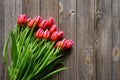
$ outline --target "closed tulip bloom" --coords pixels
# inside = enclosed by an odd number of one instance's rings
[[[46,29],[43,35],[43,38],[48,39],[50,36],[50,32],[47,30]]]
[[[32,20],[28,23],[28,27],[31,28],[32,28],[35,22],[34,18],[33,20]]]
[[[43,37],[44,32],[43,29],[41,29],[39,28],[36,33],[35,35],[37,39],[38,38],[39,39]]]
[[[63,31],[59,31],[57,35],[59,39],[62,38],[62,37],[64,33]]]
[[[44,29],[45,29],[46,25],[46,21],[47,22],[45,18],[39,25],[38,27]]]
[[[71,40],[67,40],[66,42],[66,46],[67,50],[68,48],[72,47],[73,43],[73,41]]]
[[[25,25],[27,21],[27,17],[26,14],[21,15],[23,14],[19,15],[18,17],[17,22],[19,25]]]
[[[49,29],[54,23],[54,19],[55,18],[51,17],[47,20],[47,23],[46,25]]]
[[[61,40],[63,41],[58,41],[55,46],[56,47],[65,48],[66,46],[66,39]]]
[[[53,32],[50,39],[53,41],[57,41],[58,37],[57,36],[58,32]]]
[[[33,19],[35,19],[36,26],[39,26],[40,22],[41,24],[42,18],[39,16],[37,16]]]
[[[56,25],[52,25],[50,29],[50,33],[52,33],[56,31],[57,30],[57,26]]]
[[[29,18],[27,19],[27,23],[28,23],[33,19]]]

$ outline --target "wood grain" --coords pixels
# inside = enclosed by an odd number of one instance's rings
[[[112,0],[112,65],[113,63],[112,68],[112,80],[119,80],[120,78],[120,13],[119,15],[120,11],[120,0]]]
[[[4,80],[4,70],[3,57],[3,53],[4,39],[4,34],[5,26],[4,28],[5,23],[4,22],[5,18],[3,17],[5,17],[4,12],[4,0],[0,0],[0,17],[1,15],[0,20],[0,80]]]
[[[97,80],[111,80],[111,64],[112,66],[111,61],[112,63],[111,58],[111,53],[112,55],[111,51],[112,41],[112,37],[111,22],[112,24],[111,19],[111,1],[109,0],[95,0],[95,24],[94,28],[95,32],[94,44],[94,48],[96,56],[96,76]]]
[[[41,4],[40,6],[41,0],[22,0],[22,13],[28,14],[26,15],[29,17],[34,18],[36,16],[40,15],[41,13],[40,14],[41,10]]]
[[[68,69],[53,76],[50,80],[119,80],[120,78],[120,13],[120,0],[0,0],[0,35],[0,80],[7,80],[7,76],[3,62],[2,54],[3,48],[4,43],[9,33],[14,27],[16,23],[17,16],[22,13],[27,13],[28,17],[32,17],[32,18],[38,15],[41,15],[43,19],[47,19],[52,16],[55,20],[56,25],[59,26],[59,30],[63,30],[65,32],[64,37],[68,39],[70,38],[74,41],[74,45],[70,51],[66,51],[66,55],[67,53],[71,53],[65,56],[64,63],[64,67],[67,67]],[[8,53],[8,59],[10,62],[10,56]]]
[[[72,47],[71,51],[65,52],[66,56],[64,60],[64,66],[68,68],[68,69],[64,71],[59,74],[59,80],[77,80],[76,75],[77,77],[76,68],[77,70],[76,61],[76,0],[59,0],[59,30],[63,30],[64,32],[64,37],[67,39],[71,38],[74,42],[73,49]]]
[[[77,80],[95,80],[95,65],[94,56],[95,58],[93,48],[94,30],[94,0],[77,0]]]

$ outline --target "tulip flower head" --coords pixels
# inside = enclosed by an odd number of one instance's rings
[[[58,37],[58,35],[57,37],[58,32],[53,32],[51,36],[51,40],[53,41],[57,41]]]
[[[46,27],[47,26],[49,29],[54,23],[55,22],[53,17],[50,17],[47,21]]]
[[[42,18],[39,16],[37,16],[33,19],[35,19],[36,26],[39,26],[40,22],[41,24]]]
[[[28,18],[27,21],[28,24],[32,19],[33,18]]]
[[[66,39],[61,40],[63,41],[58,41],[55,46],[56,47],[65,48],[66,46]]]
[[[68,48],[72,47],[73,43],[73,41],[71,40],[67,40],[66,42],[66,46],[67,50]]]
[[[30,21],[29,20],[28,27],[31,28],[32,28],[35,22],[35,19],[34,19]]]
[[[47,22],[45,18],[39,25],[38,27],[42,29],[45,29],[46,25],[46,21]]]
[[[26,14],[22,14],[18,16],[17,23],[20,25],[25,25],[27,21],[27,17]]]
[[[50,32],[51,34],[57,30],[57,26],[56,25],[52,25],[50,29]]]
[[[57,33],[58,39],[62,38],[62,37],[64,33],[63,31],[60,31]]]
[[[46,29],[43,35],[43,38],[48,39],[50,36],[50,32],[47,30]]]
[[[42,38],[44,33],[43,29],[39,28],[36,33],[36,35],[35,33],[36,38],[41,39]]]

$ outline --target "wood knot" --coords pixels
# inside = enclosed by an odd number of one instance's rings
[[[85,62],[87,65],[91,63],[91,59],[87,57],[86,59],[85,57]]]
[[[63,5],[60,1],[59,3],[59,12],[61,13],[63,10]]]
[[[118,57],[119,56],[119,52],[118,48],[115,48],[113,54],[114,57]]]

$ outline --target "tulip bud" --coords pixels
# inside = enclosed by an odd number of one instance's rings
[[[50,32],[47,30],[46,29],[43,35],[43,38],[48,39],[50,36]]]
[[[18,17],[17,22],[19,25],[25,25],[27,21],[27,17],[26,14],[21,15],[23,14],[19,15]]]
[[[67,50],[68,48],[72,47],[73,43],[73,41],[71,40],[67,40],[66,42],[66,46]]]
[[[34,18],[33,20],[32,20],[28,23],[28,27],[31,28],[32,28],[35,22]]]
[[[64,33],[63,31],[59,31],[57,35],[59,40],[61,37],[62,39],[62,37]]]
[[[52,33],[56,31],[57,30],[57,26],[56,25],[52,25],[50,29],[50,33]]]
[[[44,33],[43,29],[41,29],[39,28],[36,33],[35,35],[37,39],[38,38],[39,39],[43,37],[43,33]]]
[[[57,35],[58,32],[53,32],[51,36],[51,40],[53,41],[57,41],[58,38]]]
[[[39,16],[37,16],[33,19],[35,19],[36,26],[39,26],[40,22],[41,24],[42,18]]]
[[[47,21],[46,27],[47,26],[49,29],[54,23],[54,21],[53,17],[50,17]]]
[[[28,23],[33,19],[29,18],[27,19],[27,23]]]
[[[42,29],[45,29],[46,25],[46,21],[47,22],[45,18],[39,25],[38,27]]]
[[[66,39],[61,40],[63,41],[58,41],[55,46],[56,47],[65,48],[66,46]]]

